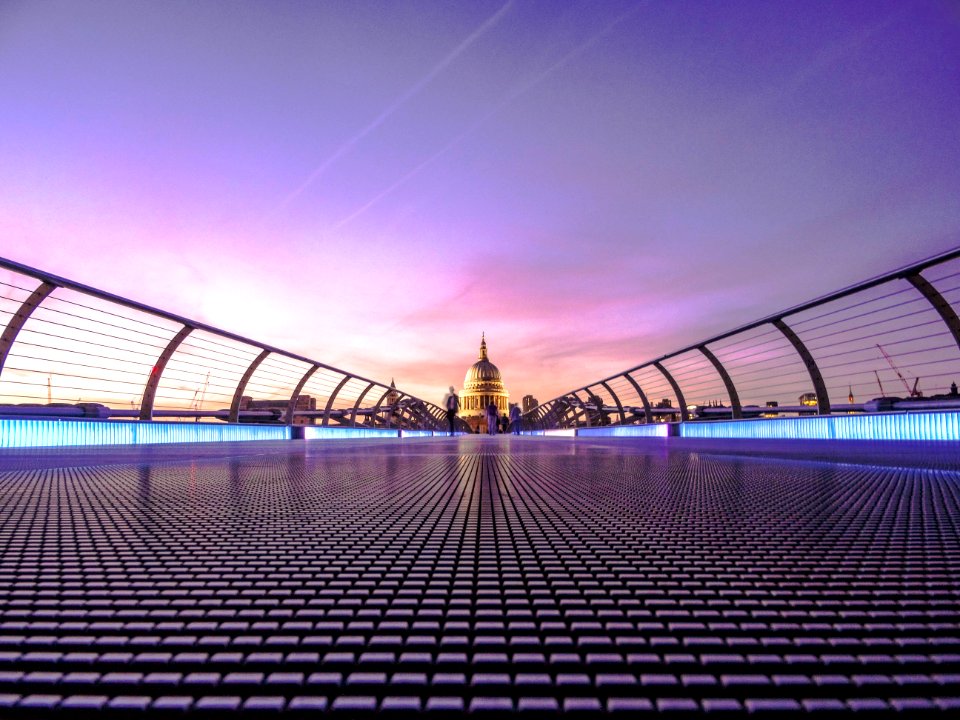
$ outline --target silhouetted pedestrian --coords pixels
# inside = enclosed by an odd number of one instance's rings
[[[521,424],[521,412],[519,406],[513,405],[510,411],[510,420],[513,434],[518,435],[520,434]]]
[[[446,411],[450,436],[455,435],[455,421],[460,405],[459,398],[453,386],[449,386],[449,392],[444,396],[443,405]]]
[[[486,408],[486,417],[488,434],[493,435],[497,435],[497,427],[499,415],[498,409],[495,402],[491,401]]]

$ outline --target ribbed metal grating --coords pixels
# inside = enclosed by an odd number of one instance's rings
[[[861,463],[765,457],[741,442],[725,449],[652,439],[600,440],[516,437],[253,443],[36,455],[8,454],[0,462],[0,633],[0,716],[64,716],[71,711],[126,717],[131,711],[249,714],[283,710],[292,716],[486,712],[537,715],[595,713],[815,711],[938,712],[960,708],[960,579],[960,474],[941,460],[925,468],[893,463]]]

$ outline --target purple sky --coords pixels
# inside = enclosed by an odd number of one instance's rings
[[[960,5],[955,0],[838,2],[484,2],[179,2],[0,0],[0,255],[356,371],[437,401],[475,359],[482,330],[514,401],[531,392],[540,400],[815,296],[960,244]]]

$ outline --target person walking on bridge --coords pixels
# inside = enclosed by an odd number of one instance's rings
[[[443,400],[443,407],[445,407],[450,437],[455,435],[455,421],[460,405],[459,397],[456,393],[454,386],[450,386],[449,391],[445,396]]]
[[[497,406],[495,402],[492,399],[486,408],[486,417],[488,434],[492,435],[496,435],[499,421],[499,414]]]
[[[514,404],[511,408],[510,413],[510,425],[511,425],[513,434],[518,435],[520,434],[521,426],[521,412],[518,405]]]

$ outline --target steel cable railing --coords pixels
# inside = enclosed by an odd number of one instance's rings
[[[394,387],[307,358],[10,261],[0,258],[0,417],[91,417],[129,420],[176,419],[210,423],[243,422],[433,430],[447,429],[442,409]]]
[[[571,428],[596,425],[648,424],[672,420],[693,421],[729,418],[793,416],[804,414],[857,413],[918,408],[960,408],[956,383],[960,381],[960,248],[872,279],[641,364],[566,393],[540,405],[524,417],[528,428]]]

